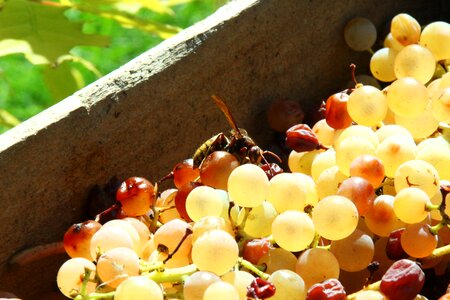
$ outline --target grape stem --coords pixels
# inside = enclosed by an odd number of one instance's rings
[[[427,257],[427,259],[431,259],[443,256],[449,254],[450,254],[450,243],[449,245],[443,246],[435,249],[430,256]]]
[[[190,265],[182,267],[177,268],[173,268],[162,270],[155,270],[148,274],[146,276],[157,283],[174,282],[180,282],[184,281],[185,278],[198,270],[196,266],[194,264],[190,264]]]
[[[270,275],[260,270],[254,265],[250,262],[240,257],[238,260],[238,263],[243,267],[249,270],[254,273],[259,277],[267,281]]]
[[[356,299],[357,295],[365,291],[370,290],[378,291],[380,289],[381,281],[381,280],[378,281],[368,285],[359,291],[352,294],[348,295],[346,299],[348,300],[352,300]]]
[[[190,228],[186,228],[184,236],[182,238],[175,249],[174,248],[173,252],[169,253],[167,257],[163,262],[164,263],[165,263],[173,257],[179,249],[188,236],[192,234],[193,232]]]

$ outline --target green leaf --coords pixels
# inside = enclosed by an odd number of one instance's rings
[[[71,95],[86,85],[82,75],[77,69],[73,67],[70,61],[65,60],[60,64],[56,67],[49,66],[43,70],[44,80],[51,93],[56,101],[59,101]]]
[[[109,42],[109,38],[101,35],[87,35],[82,33],[82,24],[74,23],[70,22],[64,15],[66,8],[49,5],[45,5],[23,0],[10,0],[5,2],[0,14],[0,40],[4,40],[0,43],[0,56],[15,53],[24,53],[31,62],[41,62],[54,63],[59,56],[67,54],[75,45],[107,46]]]
[[[17,118],[7,111],[3,109],[0,109],[0,125],[6,126],[7,128],[11,128],[19,124],[20,122]]]

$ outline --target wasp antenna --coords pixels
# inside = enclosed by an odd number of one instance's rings
[[[215,95],[212,95],[212,98],[221,111],[222,111],[231,127],[240,135],[242,135],[228,107],[222,99]]]

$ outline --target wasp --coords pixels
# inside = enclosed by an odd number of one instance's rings
[[[220,133],[212,137],[202,144],[195,152],[193,158],[193,164],[194,168],[198,168],[206,157],[213,152],[221,150],[226,151],[234,155],[243,163],[249,162],[255,164],[263,162],[268,165],[269,164],[264,156],[264,155],[268,154],[276,158],[281,163],[281,159],[274,153],[269,151],[263,151],[253,140],[248,134],[246,130],[238,127],[228,107],[222,99],[213,94],[212,99],[225,116],[232,129],[231,129],[229,138],[224,133]]]

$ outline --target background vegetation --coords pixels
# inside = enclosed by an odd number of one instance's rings
[[[83,87],[115,69],[174,34],[211,14],[219,7],[224,4],[225,0],[62,0],[56,1],[0,0],[0,134],[45,109]],[[34,16],[24,15],[20,8],[33,8]],[[27,32],[17,33],[25,24],[29,27]],[[62,26],[57,26],[52,21],[60,17]],[[66,37],[75,37],[72,48]],[[40,17],[49,24],[30,20]],[[52,33],[45,32],[45,25]],[[32,34],[40,36],[37,40]]]

